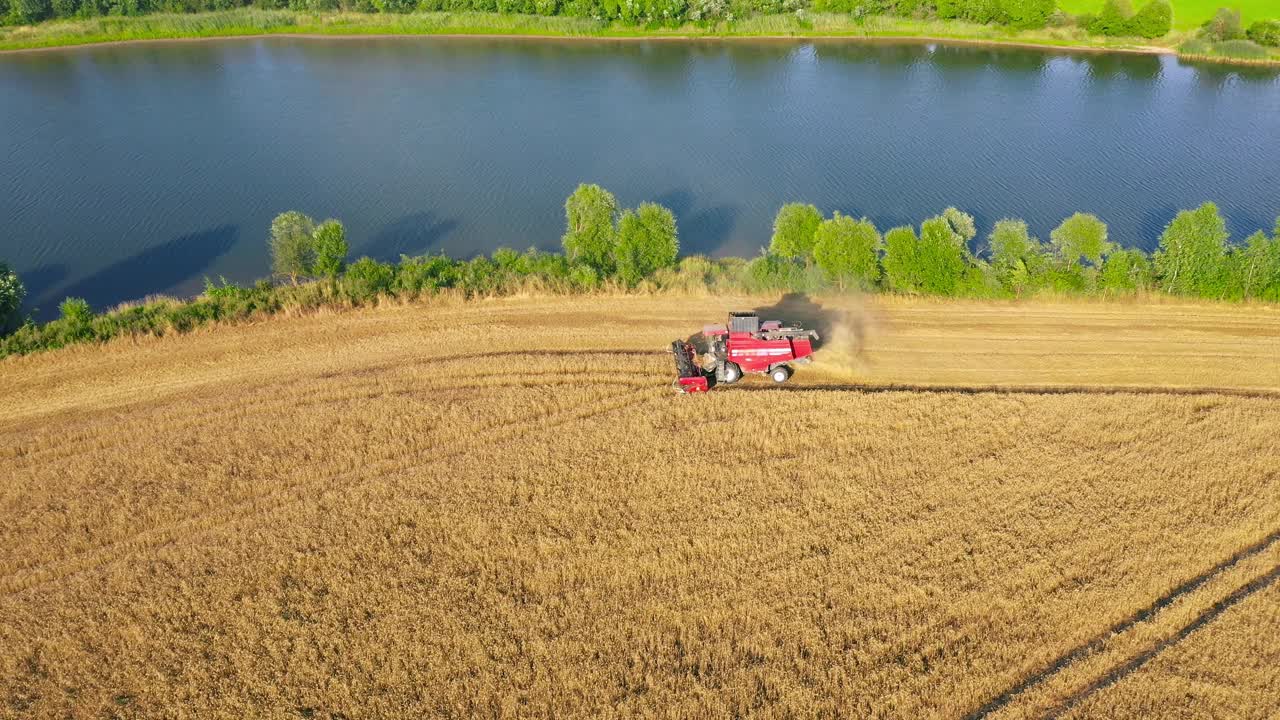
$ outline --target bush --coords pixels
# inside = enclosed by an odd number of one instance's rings
[[[225,277],[219,277],[219,283],[215,283],[205,276],[202,296],[208,299],[221,302],[236,301],[242,298],[251,292],[249,289],[241,287],[228,281]]]
[[[60,328],[63,338],[62,345],[89,339],[93,336],[92,324],[94,315],[90,306],[83,298],[67,298],[59,305],[60,319]]]
[[[1144,252],[1137,249],[1121,249],[1113,252],[1106,257],[1099,276],[1099,287],[1102,291],[1112,293],[1134,292],[1148,289],[1151,285],[1151,262]]]
[[[4,334],[15,328],[20,309],[26,296],[26,289],[20,278],[10,267],[7,263],[0,261],[0,334]]]
[[[718,263],[702,255],[695,255],[682,258],[676,267],[655,274],[655,280],[663,289],[676,289],[688,292],[694,292],[712,289],[722,281],[723,269]]]
[[[631,287],[660,268],[675,265],[679,247],[676,222],[673,214],[669,209],[653,203],[644,203],[635,211],[626,211],[619,221],[617,246],[615,252],[617,271],[620,278]]]
[[[816,264],[828,277],[842,288],[849,284],[868,290],[877,283],[880,275],[879,256],[882,240],[873,223],[866,219],[856,220],[836,212],[832,219],[821,222],[816,232],[813,254]]]
[[[569,270],[568,279],[572,287],[581,290],[590,290],[598,288],[601,283],[601,278],[598,272],[593,268],[586,265],[580,264],[578,265],[572,265]]]
[[[617,202],[613,195],[599,186],[592,184],[581,184],[568,198],[565,205],[567,229],[562,239],[562,245],[567,256],[571,261],[583,263],[603,273],[611,273],[614,267],[613,254],[615,243],[614,217],[617,211]]]
[[[821,214],[815,206],[799,203],[789,203],[780,208],[775,218],[774,227],[769,249],[772,254],[782,257],[798,259],[807,259],[812,256],[816,232],[823,219]]]
[[[313,232],[313,240],[315,257],[314,266],[314,271],[318,276],[336,279],[344,270],[349,249],[345,234],[345,229],[341,222],[331,219],[320,224]]]
[[[395,270],[392,265],[379,262],[368,257],[362,257],[350,266],[342,279],[342,288],[351,299],[357,302],[366,302],[391,289],[395,280]]]
[[[520,264],[527,270],[527,275],[546,285],[550,289],[560,291],[573,289],[572,272],[574,267],[562,254],[539,251],[531,248],[521,256]]]
[[[501,289],[498,265],[487,257],[479,256],[470,261],[462,263],[459,267],[458,287],[465,291],[468,296],[492,295]]]
[[[764,252],[749,263],[746,269],[746,285],[749,290],[758,292],[765,291],[801,291],[809,289],[804,267],[801,263],[792,258]]]
[[[272,258],[272,270],[278,276],[289,277],[295,286],[299,277],[311,274],[315,259],[315,251],[313,237],[315,229],[314,220],[296,210],[279,214],[272,222],[269,244]]]
[[[1246,34],[1248,39],[1260,45],[1271,47],[1280,47],[1280,20],[1266,20],[1256,22],[1249,27]]]
[[[1172,7],[1167,0],[1152,0],[1141,8],[1130,20],[1129,34],[1150,39],[1161,37],[1172,31],[1173,11]]]
[[[458,279],[458,272],[454,261],[443,255],[413,257],[402,256],[395,274],[394,291],[414,295],[454,286]]]

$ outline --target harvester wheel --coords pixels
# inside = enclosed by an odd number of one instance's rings
[[[731,384],[740,380],[743,374],[740,366],[732,362],[725,362],[723,374],[725,384]]]
[[[775,383],[782,383],[787,381],[792,375],[792,371],[790,367],[785,365],[780,365],[773,369],[770,374]]]

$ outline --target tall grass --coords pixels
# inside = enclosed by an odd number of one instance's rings
[[[1185,58],[1224,62],[1236,62],[1252,64],[1268,64],[1280,61],[1280,49],[1268,48],[1251,41],[1242,39],[1219,42],[1213,42],[1200,38],[1193,38],[1179,45],[1179,55]]]

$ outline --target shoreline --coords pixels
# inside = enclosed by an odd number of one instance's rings
[[[948,20],[917,20],[879,15],[860,20],[845,14],[764,15],[703,25],[690,22],[671,27],[636,26],[585,18],[461,11],[396,14],[335,12],[315,14],[300,11],[239,9],[191,14],[154,14],[126,17],[98,17],[80,20],[55,20],[30,26],[0,27],[0,56],[88,47],[285,37],[342,40],[370,38],[400,39],[427,38],[551,41],[658,42],[756,41],[761,42],[853,42],[871,44],[931,44],[959,47],[1019,49],[1076,54],[1166,55],[1193,62],[1246,67],[1280,67],[1280,53],[1257,59],[1183,54],[1178,48],[1191,36],[1179,30],[1154,42],[1140,38],[1108,38],[1091,36],[1072,26],[1019,31],[1003,27]]]
[[[1180,56],[1175,48],[1159,46],[1110,46],[1058,44],[1020,39],[1008,40],[919,35],[834,33],[752,34],[677,33],[645,34],[577,34],[489,32],[367,32],[323,33],[306,28],[299,32],[255,32],[93,41],[20,48],[0,49],[0,56],[21,54],[65,51],[83,48],[147,45],[289,38],[310,40],[413,39],[432,38],[596,42],[688,42],[754,41],[787,42],[815,40],[828,41],[849,41],[872,44],[933,44],[972,47],[1005,48],[1097,54],[1165,55]],[[1227,62],[1243,64],[1280,65],[1280,60],[1247,61],[1224,58]],[[1214,61],[1213,56],[1193,56],[1196,61]]]
[[[1170,56],[1188,62],[1255,68],[1280,68],[1280,59],[1246,59],[1207,55],[1183,55],[1174,47],[1151,45],[1120,45],[1114,46],[1042,42],[1026,39],[1003,39],[901,34],[871,34],[827,32],[778,34],[712,33],[611,34],[606,31],[598,34],[556,33],[544,32],[520,33],[479,30],[475,32],[377,32],[317,32],[312,28],[303,28],[298,31],[265,32],[260,30],[167,37],[111,39],[0,49],[0,57],[93,48],[248,40],[265,40],[283,38],[310,40],[346,40],[379,39],[406,40],[429,38],[589,42],[761,42],[841,41],[870,44],[933,44],[962,47],[1029,50],[1065,54]]]

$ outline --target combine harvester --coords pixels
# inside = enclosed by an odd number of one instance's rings
[[[697,350],[691,342],[676,340],[671,345],[679,376],[673,385],[682,393],[706,392],[717,384],[732,384],[742,379],[744,373],[768,374],[776,383],[786,382],[794,372],[792,366],[812,362],[813,342],[819,338],[817,332],[794,326],[784,327],[780,321],[761,321],[755,312],[730,312],[728,326],[714,325],[705,327],[702,333],[710,349],[703,354],[703,365],[697,362]]]

